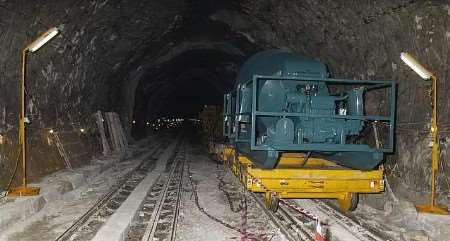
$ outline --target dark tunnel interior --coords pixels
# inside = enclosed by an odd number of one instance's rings
[[[159,65],[148,70],[141,78],[136,90],[136,97],[133,117],[135,121],[132,131],[135,135],[144,134],[140,131],[133,131],[134,129],[139,130],[145,127],[147,122],[153,123],[154,120],[161,117],[182,118],[197,118],[204,105],[221,105],[223,100],[223,94],[231,90],[234,85],[234,81],[237,67],[243,60],[244,56],[213,49],[195,49],[186,51]]]

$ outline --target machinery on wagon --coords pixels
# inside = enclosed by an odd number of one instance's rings
[[[204,105],[203,109],[199,114],[199,120],[200,118],[202,128],[206,137],[209,141],[215,141],[222,138],[222,120],[221,113],[223,112],[222,108],[220,106],[212,105]]]
[[[242,67],[237,78],[236,88],[224,96],[224,135],[230,140],[220,153],[225,162],[229,163],[233,171],[252,192],[266,192],[266,200],[269,207],[276,208],[278,198],[337,198],[344,212],[356,207],[358,193],[376,193],[384,190],[382,162],[386,153],[393,152],[394,141],[396,86],[394,81],[376,80],[330,79],[327,68],[323,63],[283,50],[267,50],[252,56]],[[367,108],[368,98],[371,108]]]

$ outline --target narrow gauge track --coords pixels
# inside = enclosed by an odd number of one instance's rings
[[[263,196],[258,194],[252,193],[252,196],[268,217],[269,217],[273,224],[277,226],[281,232],[285,235],[288,240],[293,241],[301,240],[310,241],[314,241],[315,230],[317,222],[294,209],[297,207],[301,208],[293,201],[280,202],[277,212],[272,212],[265,207]],[[353,238],[353,240],[370,241],[388,241],[389,239],[380,237],[379,235],[361,225],[346,215],[340,212],[328,204],[320,200],[313,200],[312,203],[324,216],[324,220],[327,220],[342,229],[346,230]],[[346,241],[345,239],[341,239],[332,233],[331,232],[331,237],[328,237],[330,241]]]
[[[259,206],[269,218],[272,223],[283,233],[288,240],[293,241],[303,240],[308,241],[314,241],[314,235],[312,227],[312,220],[305,220],[303,216],[301,217],[292,214],[288,208],[282,205],[281,204],[276,212],[271,211],[266,208],[264,202],[262,195],[253,193],[251,195]]]
[[[164,173],[162,173],[149,192],[135,217],[125,240],[130,241],[141,241],[175,240],[176,234],[176,228],[178,219],[179,207],[181,198],[185,159],[186,155],[185,146],[183,145],[179,150],[178,154],[168,164]]]
[[[350,240],[373,241],[387,241],[396,240],[391,237],[387,236],[382,232],[373,227],[368,226],[361,224],[354,218],[341,212],[335,207],[319,199],[308,200],[308,205],[301,205],[308,209],[312,208],[318,211],[319,216],[324,218],[320,221],[326,221],[328,225],[323,225],[327,228],[331,228],[327,231],[329,241],[346,241]],[[263,195],[257,193],[253,193],[246,190],[259,206],[264,212],[274,226],[280,230],[288,240],[293,241],[299,240],[314,241],[315,239],[316,220],[311,218],[295,209],[304,209],[293,200],[284,200],[280,202],[277,212],[270,211],[266,207]],[[239,197],[229,197],[226,191],[223,190],[226,194],[232,208],[240,205],[232,205],[231,199],[237,199],[241,201]],[[346,237],[340,234],[336,235],[332,232],[346,232]],[[271,237],[267,234],[260,239]],[[221,179],[218,180],[223,182]]]
[[[162,143],[149,152],[146,158],[144,158],[138,166],[126,174],[104,195],[85,213],[79,218],[65,231],[54,241],[82,241],[91,239],[100,228],[102,225],[126,199],[145,176],[148,171],[155,167],[155,162],[149,162],[150,159],[155,160],[163,151],[166,143]]]
[[[321,200],[313,200],[317,206],[319,210],[327,214],[327,216],[335,222],[357,237],[358,239],[366,241],[382,241],[391,240],[391,237],[381,237],[382,232],[375,230],[371,230],[365,227],[350,217],[344,214],[334,207]]]

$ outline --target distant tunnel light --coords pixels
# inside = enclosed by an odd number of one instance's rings
[[[405,52],[402,52],[400,56],[400,57],[405,64],[407,65],[422,78],[426,80],[427,79],[429,79],[434,75],[429,71],[423,66],[415,59],[412,56]]]
[[[56,27],[53,27],[43,34],[41,36],[28,46],[28,50],[31,52],[34,52],[38,50],[49,41],[57,35],[58,35],[59,31]]]

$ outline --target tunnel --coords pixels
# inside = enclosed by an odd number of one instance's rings
[[[19,0],[3,0],[0,6],[0,240],[319,240],[311,233],[323,234],[322,240],[449,240],[447,207],[450,203],[449,126],[450,103],[448,94],[450,23],[450,5],[448,1],[387,0],[368,1],[290,0],[88,0],[31,1]],[[294,88],[288,84],[265,92],[257,85],[246,85],[242,79],[252,62],[252,56],[260,57],[260,66],[252,77],[269,75],[269,85],[280,78],[289,81],[301,81],[302,72],[289,72],[290,63],[276,60],[278,55],[324,72],[318,82],[345,80],[353,84],[342,87],[342,82],[330,88],[329,96],[321,98],[317,86],[304,81]],[[363,114],[351,116],[350,90],[376,83],[388,83],[394,92],[364,94]],[[345,142],[370,146],[358,150],[368,151],[376,163],[365,169],[348,164],[341,166],[338,159],[350,156]],[[325,109],[339,118],[357,120],[360,124],[330,124],[327,115],[316,114]],[[322,101],[317,110],[299,111],[303,98]],[[283,119],[278,123],[258,122],[258,115]],[[258,166],[256,159],[272,160],[274,165]],[[270,71],[279,61],[286,68],[276,72]],[[387,111],[386,107],[393,109],[389,117],[371,113]],[[317,177],[315,164],[327,166]],[[280,52],[264,59],[260,56],[271,51]],[[390,138],[393,144],[385,149],[384,140]],[[351,135],[333,139],[345,130]],[[278,112],[272,109],[278,102],[283,103]],[[368,159],[368,155],[356,155],[355,159]],[[259,111],[266,103],[271,111]],[[328,150],[319,149],[320,144],[327,144]],[[321,121],[306,125],[307,121],[317,119]],[[308,81],[318,81],[309,74]],[[251,94],[241,88],[251,88]]]
[[[139,133],[140,129],[145,128],[147,122],[152,122],[159,117],[188,118],[196,118],[205,105],[221,105],[223,98],[223,93],[231,90],[234,84],[234,76],[237,67],[243,58],[243,53],[239,50],[221,43],[217,43],[217,49],[191,49],[172,57],[169,61],[163,62],[152,68],[140,77],[139,84],[137,85],[133,118],[138,120],[132,127]]]

